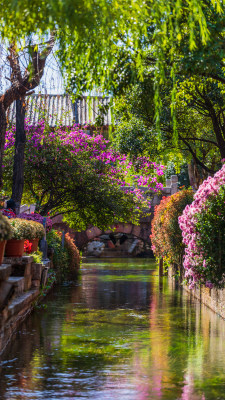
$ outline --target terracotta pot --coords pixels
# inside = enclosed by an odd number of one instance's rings
[[[10,257],[22,257],[24,252],[24,240],[20,240],[10,239],[12,240],[8,240],[6,245],[5,252],[5,256]]]
[[[0,265],[1,265],[3,260],[5,249],[6,244],[6,240],[2,241],[0,241]]]
[[[39,239],[35,238],[37,239],[33,239],[29,241],[32,243],[31,252],[33,252],[37,251],[38,247]]]

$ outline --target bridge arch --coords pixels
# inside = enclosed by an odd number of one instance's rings
[[[73,229],[69,228],[67,224],[63,222],[61,216],[53,219],[53,227],[57,229],[63,230],[70,233],[74,240],[77,247],[81,250],[91,241],[96,238],[104,234],[115,233],[131,234],[141,240],[149,244],[151,243],[149,238],[151,231],[151,225],[150,220],[142,222],[141,221],[139,225],[135,225],[131,223],[117,223],[113,225],[110,229],[105,230],[105,231],[93,226],[88,227],[85,231],[77,232]],[[149,217],[144,219],[150,219]]]
[[[69,228],[67,224],[63,222],[61,214],[57,216],[52,218],[53,226],[54,228],[63,230],[70,233],[74,240],[78,248],[82,250],[87,244],[89,242],[101,235],[105,234],[114,233],[112,232],[118,233],[131,234],[146,243],[151,244],[150,238],[151,230],[151,223],[154,213],[154,209],[156,205],[160,203],[162,196],[169,196],[177,191],[178,183],[178,178],[176,175],[172,175],[171,179],[167,179],[167,186],[162,190],[161,195],[155,194],[152,199],[150,211],[151,214],[140,219],[139,224],[135,225],[130,222],[124,223],[119,222],[114,224],[111,228],[105,231],[101,230],[97,227],[93,226],[89,226],[86,230],[79,232]],[[140,188],[144,191],[146,191],[146,188]]]

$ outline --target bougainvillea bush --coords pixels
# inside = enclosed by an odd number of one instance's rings
[[[145,186],[152,194],[163,188],[159,180],[165,167],[152,162],[146,157],[138,157],[131,162],[126,156],[119,153],[109,147],[109,143],[101,135],[89,136],[76,127],[66,129],[58,128],[53,132],[41,121],[38,126],[26,125],[27,139],[25,157],[25,180],[23,201],[32,203],[36,202],[36,210],[42,215],[47,215],[49,211],[52,215],[63,214],[71,227],[78,229],[85,229],[88,224],[96,225],[101,229],[111,225],[116,220],[137,222],[142,209],[149,206],[149,201],[142,194],[138,186]],[[14,136],[15,127],[7,132],[5,149],[4,168],[4,180],[10,187],[12,176],[12,169],[14,146]]]
[[[157,257],[164,257],[168,264],[173,263],[180,263],[184,250],[184,245],[182,241],[182,235],[181,230],[179,226],[178,219],[182,213],[187,204],[191,204],[193,200],[193,192],[190,190],[182,190],[166,198],[163,198],[159,205],[155,207],[155,212],[154,217],[152,223],[152,232],[151,236],[152,246],[154,253]]]
[[[184,259],[185,277],[190,288],[194,288],[195,284],[203,283],[207,287],[224,287],[225,269],[225,185],[225,165],[213,177],[209,177],[199,188],[194,196],[194,200],[192,204],[186,207],[182,215],[179,219],[179,224],[182,231],[183,241],[186,246]]]

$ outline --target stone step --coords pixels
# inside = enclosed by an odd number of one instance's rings
[[[0,310],[1,312],[10,300],[12,297],[14,293],[14,285],[11,283],[6,281],[2,281],[1,283],[0,281]]]
[[[12,268],[10,264],[3,264],[1,265],[0,266],[0,281],[4,281],[8,279],[7,278],[11,275]]]
[[[24,293],[21,295],[14,298],[8,308],[8,318],[12,317],[13,315],[17,314],[27,306],[31,304],[32,301],[38,296],[39,290],[37,289],[32,289],[25,293]]]
[[[28,264],[33,262],[33,257],[31,256],[24,256],[20,257],[4,257],[3,262],[5,264]]]
[[[14,287],[14,293],[15,295],[19,295],[23,293],[25,289],[25,281],[24,277],[10,276],[7,281],[9,283],[13,285]]]

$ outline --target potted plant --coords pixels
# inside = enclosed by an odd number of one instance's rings
[[[45,234],[45,230],[42,224],[38,222],[29,220],[29,221],[27,220],[31,225],[33,229],[32,230],[32,237],[28,238],[31,243],[32,243],[31,252],[36,252],[38,248],[38,244],[39,240],[43,238]]]
[[[24,250],[24,240],[29,239],[31,239],[34,235],[34,228],[30,222],[32,221],[23,220],[23,219],[16,218],[14,219],[10,219],[9,222],[11,226],[12,230],[12,239],[8,240],[6,246],[5,251],[5,255],[10,257],[22,257]]]
[[[7,239],[8,241],[12,236],[12,229],[10,224],[7,218],[5,217],[0,213],[0,265],[1,265],[3,260],[5,249]]]

